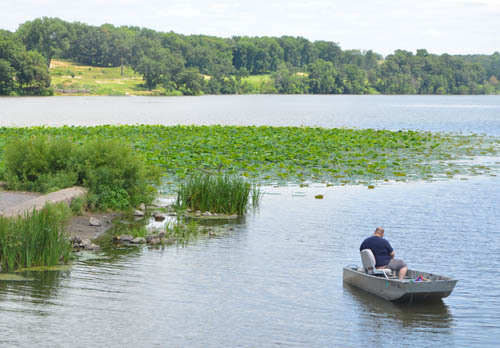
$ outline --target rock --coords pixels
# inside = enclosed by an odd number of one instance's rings
[[[163,214],[158,212],[155,212],[153,215],[153,216],[155,220],[156,221],[160,222],[165,220],[166,218],[167,217]]]
[[[204,213],[203,211],[202,216],[212,216],[213,214],[211,212],[207,211],[205,212]]]
[[[77,244],[80,244],[82,240],[81,239],[79,236],[73,236],[70,238],[70,242]]]
[[[85,249],[89,247],[92,243],[91,243],[90,239],[85,239],[81,241],[79,245],[80,245],[80,247]]]
[[[165,231],[162,231],[158,233],[158,238],[160,238],[160,239],[165,237],[166,233]]]
[[[119,236],[118,240],[121,242],[131,242],[134,238],[132,236],[128,235],[123,235]]]
[[[200,211],[196,211],[195,214],[196,216],[200,216],[201,214],[201,212]]]
[[[144,212],[139,210],[135,210],[134,212],[134,216],[138,217],[142,217],[144,216]]]
[[[155,238],[157,237],[154,235],[147,235],[146,238],[146,242],[149,243]]]
[[[160,238],[153,238],[149,243],[149,244],[153,245],[157,245],[162,243],[161,242]]]
[[[94,217],[90,217],[89,221],[89,225],[92,226],[101,226],[101,221]]]
[[[142,202],[139,206],[139,210],[144,211],[146,208],[145,204],[143,203]]]
[[[132,240],[131,239],[131,243],[136,244],[142,244],[146,242],[146,239],[142,237],[137,237]]]
[[[100,249],[101,248],[97,245],[93,243],[92,243],[89,245],[84,249],[91,251],[96,251]]]

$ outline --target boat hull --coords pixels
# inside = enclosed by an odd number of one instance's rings
[[[406,302],[434,300],[444,298],[450,295],[458,281],[450,278],[429,273],[412,270],[408,271],[407,277],[411,279],[416,279],[419,275],[431,281],[412,281],[408,279],[401,281],[396,278],[388,278],[366,274],[363,269],[344,267],[343,272],[343,280],[347,283],[387,300]]]

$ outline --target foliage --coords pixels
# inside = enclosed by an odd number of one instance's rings
[[[163,171],[165,182],[183,182],[189,175],[201,169],[241,175],[255,181],[264,182],[300,182],[305,181],[339,183],[373,182],[381,180],[405,180],[426,179],[463,173],[470,174],[486,173],[491,169],[472,164],[468,165],[450,161],[470,156],[498,154],[500,144],[497,139],[479,136],[464,136],[412,131],[395,132],[386,130],[329,129],[308,127],[266,127],[204,126],[164,126],[138,125],[131,126],[66,127],[0,128],[0,154],[7,169],[6,159],[12,151],[5,151],[5,143],[20,138],[47,136],[54,138],[63,137],[85,144],[90,139],[98,137],[105,139],[121,139],[123,143],[131,144],[136,152],[142,154],[147,162]]]
[[[45,60],[41,54],[35,51],[27,51],[20,41],[17,40],[15,36],[7,32],[0,30],[0,95],[20,94],[23,95],[45,95],[53,93],[48,87],[50,86],[50,76],[46,65]]]
[[[253,203],[257,203],[260,192],[256,185],[252,185],[240,177],[228,175],[197,174],[192,176],[185,182],[181,184],[177,192],[177,206],[184,208],[188,208],[194,211],[208,211],[213,213],[234,214],[242,215],[246,212],[250,199]]]
[[[344,50],[335,42],[321,41],[312,42],[302,37],[243,37],[221,38],[204,35],[184,35],[171,32],[165,33],[143,28],[110,25],[92,26],[79,22],[72,23],[56,18],[43,17],[23,23],[14,34],[2,30],[0,34],[18,42],[21,50],[37,51],[44,55],[37,58],[26,56],[25,61],[36,61],[37,67],[41,58],[49,65],[54,58],[71,60],[82,64],[107,68],[119,66],[120,76],[125,77],[126,64],[143,77],[145,89],[152,90],[160,86],[154,94],[169,95],[177,94],[196,95],[203,93],[220,94],[247,93],[332,93],[357,94],[372,93],[395,94],[491,94],[500,93],[500,54],[467,56],[433,55],[422,49],[414,53],[398,50],[383,60],[382,56],[372,51]],[[18,92],[8,85],[13,81],[11,68],[0,58],[0,93]],[[257,86],[241,81],[248,75],[271,75],[274,81]],[[38,88],[45,85],[46,78],[37,78],[39,86],[29,82],[25,88],[32,88],[29,93],[43,94]],[[87,93],[116,95],[123,94],[118,88],[88,91]],[[32,76],[27,68],[30,64],[24,66],[28,76]],[[296,75],[301,71],[306,75]]]
[[[17,138],[11,139],[6,146],[4,156],[5,171],[4,176],[10,189],[47,192],[75,185],[83,185],[89,188],[87,203],[91,209],[123,209],[136,206],[142,203],[149,203],[154,199],[156,190],[152,185],[157,183],[158,173],[155,169],[146,165],[141,157],[131,149],[130,145],[121,141],[99,137],[77,144],[64,137],[35,136],[30,138]]]
[[[69,260],[71,249],[71,244],[68,238],[65,234],[65,227],[71,215],[70,209],[63,203],[57,204],[48,204],[39,211],[34,211],[26,213],[22,216],[11,218],[0,217],[0,262],[3,271],[10,272],[17,269],[38,266],[53,266]]]

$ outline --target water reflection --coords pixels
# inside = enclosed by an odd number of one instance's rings
[[[344,283],[344,294],[348,296],[361,309],[360,313],[361,319],[368,326],[372,326],[375,318],[383,318],[391,321],[390,326],[394,327],[393,322],[397,323],[403,328],[429,328],[450,329],[453,325],[453,318],[446,304],[440,299],[435,301],[410,304],[400,304],[385,300],[360,289],[349,284]],[[375,325],[379,326],[383,320],[378,320]]]

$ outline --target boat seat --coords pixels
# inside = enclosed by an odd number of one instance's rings
[[[366,273],[372,275],[377,275],[375,276],[381,275],[385,277],[386,278],[388,278],[388,275],[392,275],[392,270],[387,268],[383,269],[379,269],[375,268],[376,262],[373,252],[369,249],[365,249],[360,252],[363,266],[364,268]]]

